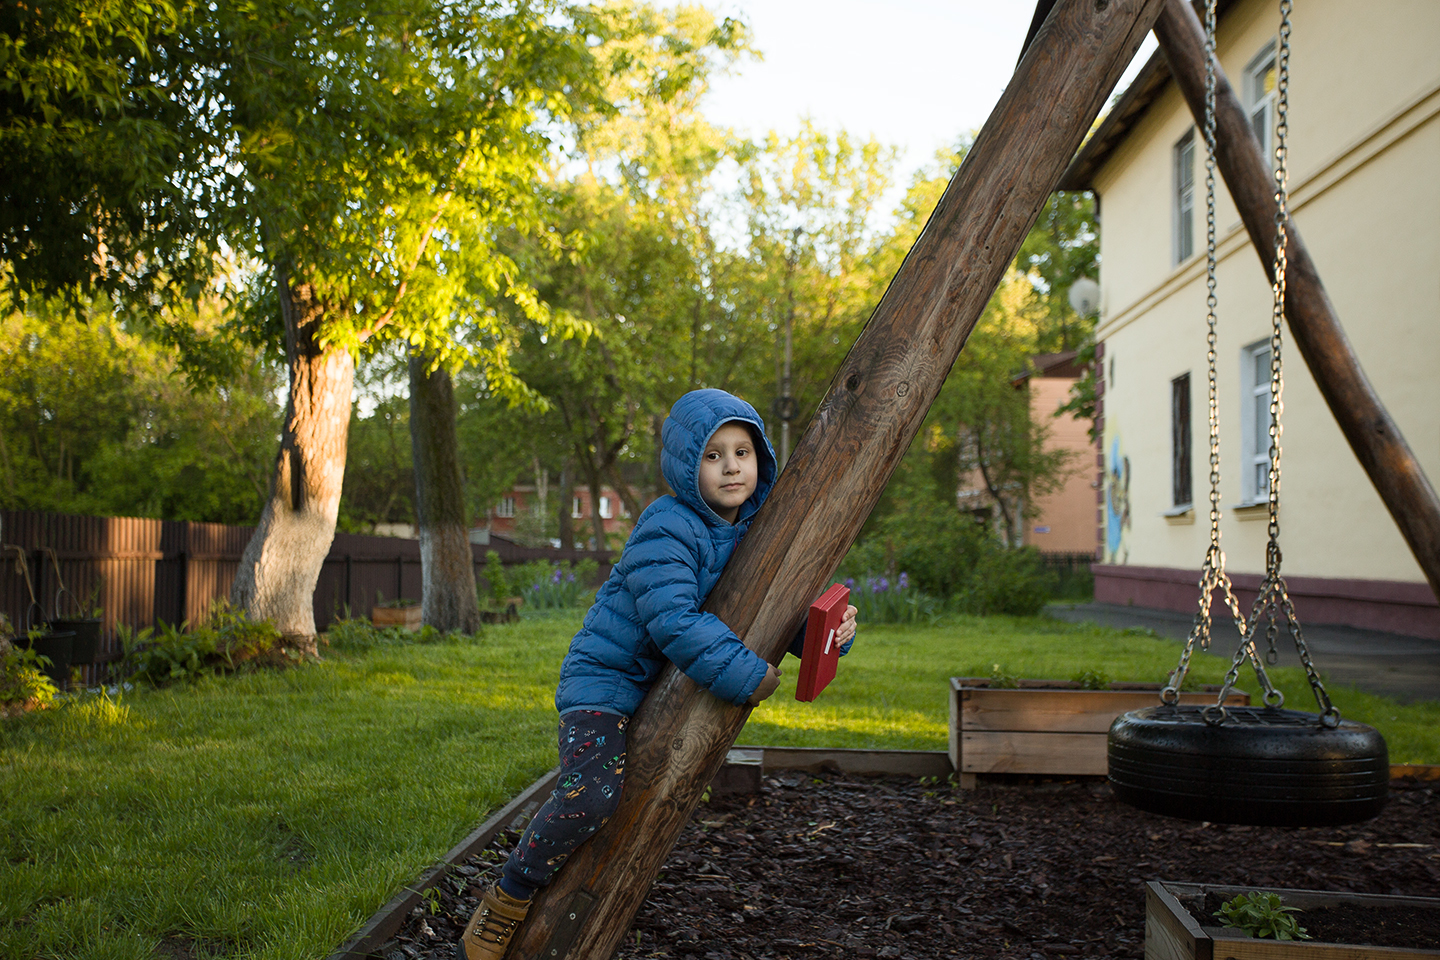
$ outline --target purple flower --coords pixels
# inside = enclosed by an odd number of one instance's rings
[[[908,574],[902,571],[899,575],[897,583],[897,589],[902,591],[908,588],[909,584]]]
[[[853,592],[855,587],[855,582],[853,578],[847,578],[845,581],[845,585],[847,589]]]
[[[561,582],[561,576],[562,576],[560,568],[557,566],[553,571],[551,579],[552,584],[557,584]]]
[[[576,576],[572,573],[567,573],[566,578],[566,583],[576,583]]]
[[[882,577],[877,580],[872,581],[871,586],[872,593],[879,593],[888,592],[890,584],[887,578]]]

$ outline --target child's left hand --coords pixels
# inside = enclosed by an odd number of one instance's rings
[[[857,619],[858,609],[852,605],[847,605],[842,621],[836,632],[836,639],[841,646],[848,644],[855,638],[857,630]]]

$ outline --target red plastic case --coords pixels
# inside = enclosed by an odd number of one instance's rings
[[[835,641],[835,635],[842,621],[848,605],[849,589],[842,584],[834,584],[810,607],[807,623],[806,634],[795,698],[800,701],[813,701],[836,675],[840,644]]]

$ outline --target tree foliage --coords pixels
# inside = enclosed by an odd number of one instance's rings
[[[5,285],[13,303],[22,294],[63,292],[77,299],[98,292],[149,295],[174,285],[194,297],[197,277],[206,274],[217,222],[207,217],[213,180],[204,170],[212,147],[190,91],[194,84],[183,34],[192,22],[193,6],[166,0],[57,0],[43,3],[7,3],[0,7],[0,259],[6,264]]]
[[[192,389],[183,376],[179,352],[158,338],[150,325],[117,315],[108,300],[101,298],[88,304],[85,324],[74,323],[59,305],[36,300],[0,320],[0,361],[7,373],[0,381],[0,461],[5,507],[87,514],[136,516],[251,524],[265,496],[279,414],[274,398],[279,372],[247,348],[233,353],[232,374],[222,383]],[[219,323],[215,305],[173,321],[210,334]]]

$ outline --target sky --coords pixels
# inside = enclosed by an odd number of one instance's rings
[[[870,135],[903,151],[885,211],[897,205],[914,171],[930,162],[937,150],[956,142],[961,134],[980,129],[1012,74],[1035,7],[1031,0],[713,0],[707,4],[720,15],[739,17],[751,27],[753,43],[763,54],[764,61],[743,60],[731,76],[715,77],[703,108],[710,122],[758,137],[772,129],[793,134],[805,116],[831,132],[841,128],[861,137]],[[1154,47],[1153,37],[1146,42],[1121,84],[1121,89]]]

